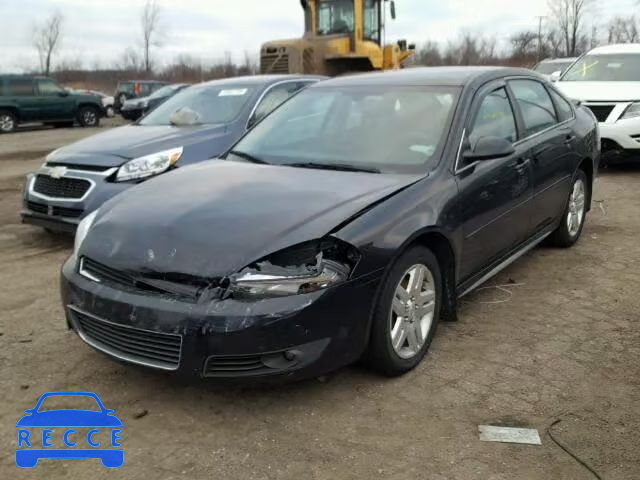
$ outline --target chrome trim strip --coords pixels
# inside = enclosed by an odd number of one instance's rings
[[[265,96],[270,91],[277,86],[288,83],[292,83],[303,82],[309,83],[309,85],[317,83],[321,80],[317,79],[308,79],[300,78],[298,79],[287,79],[279,81],[271,85],[264,90],[260,96],[255,102],[251,111],[247,119],[245,127],[246,132],[249,128],[249,123],[256,110],[258,106]],[[308,87],[309,86],[305,86],[297,91],[296,93]],[[285,100],[286,102],[291,96]]]
[[[548,232],[528,244],[520,250],[516,252],[484,275],[477,281],[475,282],[457,297],[460,299],[494,276],[515,261],[532,249],[544,240],[544,239],[552,233]]]
[[[98,171],[77,169],[73,169],[66,167],[62,167],[66,169],[64,177],[67,172],[84,175],[90,175],[107,177],[111,175],[117,171],[121,167],[113,167],[103,171]],[[48,175],[49,169],[60,168],[56,166],[49,166],[45,163],[36,173],[37,174],[39,173]],[[125,163],[129,160],[125,160],[124,163]]]
[[[76,320],[73,314],[69,315],[72,321],[78,334],[83,341],[97,350],[119,359],[132,363],[149,367],[170,371],[174,371],[178,369],[182,356],[183,336],[178,334],[172,334],[161,332],[156,332],[111,322],[84,311],[78,308],[73,305],[69,304],[67,308],[79,314],[87,316],[104,323],[133,330],[154,333],[160,333],[171,336],[175,336],[180,338],[180,351],[178,361],[178,365],[174,366],[170,366],[166,363],[143,360],[137,357],[116,351],[101,343],[89,337],[83,332],[81,327]]]
[[[84,257],[82,257],[79,262],[78,271],[79,274],[92,281],[99,283],[101,283],[101,280],[85,270],[84,267]]]

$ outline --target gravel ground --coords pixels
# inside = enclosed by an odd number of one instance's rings
[[[288,478],[338,479],[374,478],[442,480],[589,479],[592,475],[551,441],[545,430],[556,419],[563,420],[553,430],[556,437],[607,479],[640,479],[640,246],[640,167],[605,170],[596,185],[595,204],[580,242],[571,250],[536,248],[490,282],[489,286],[464,298],[458,323],[441,324],[427,359],[414,371],[398,379],[381,378],[356,365],[336,372],[325,379],[266,389],[221,385],[211,381],[186,384],[156,373],[114,363],[85,345],[66,328],[58,292],[59,267],[70,253],[71,241],[19,223],[20,191],[24,174],[38,167],[47,151],[96,131],[79,129],[26,131],[0,137],[0,379],[0,478],[178,478],[265,479]],[[42,460],[34,470],[18,470],[13,461],[18,436],[15,424],[26,408],[31,408],[43,392],[55,390],[93,390],[123,421],[124,466],[116,472],[102,468],[97,460]],[[542,446],[512,445],[478,441],[478,424],[496,424],[537,428],[542,438]]]

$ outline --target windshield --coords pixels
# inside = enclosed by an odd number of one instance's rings
[[[458,89],[445,87],[354,86],[310,88],[301,92],[272,113],[241,140],[227,158],[231,160],[249,159],[270,164],[304,166],[310,164],[330,167],[336,166],[390,173],[422,173],[428,163],[437,161],[449,128],[453,111],[458,99]]]
[[[38,412],[66,409],[73,409],[93,411],[101,411],[95,399],[91,396],[79,395],[57,395],[44,398],[38,409]]]
[[[553,62],[541,62],[533,69],[537,72],[542,74],[549,75],[557,71],[563,72],[573,61],[569,61],[563,62],[555,61]]]
[[[180,125],[221,124],[230,122],[236,117],[252,95],[254,88],[249,86],[237,85],[214,86],[208,85],[190,87],[179,92],[151,112],[138,123],[141,125],[152,126],[167,125]]]
[[[324,0],[319,3],[318,10],[318,26],[317,30],[319,35],[341,34],[354,32],[354,4],[353,0]]]
[[[614,54],[609,55],[587,55],[578,60],[567,72],[560,81],[632,81],[636,82],[640,80],[640,54]]]

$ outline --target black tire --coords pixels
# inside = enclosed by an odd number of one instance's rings
[[[0,110],[0,133],[8,133],[12,132],[16,129],[17,125],[17,117],[12,111],[8,110]]]
[[[429,249],[419,246],[415,246],[403,253],[393,266],[386,279],[377,302],[373,317],[371,336],[365,360],[375,370],[387,376],[397,376],[405,373],[417,366],[425,355],[430,345],[436,330],[441,306],[442,290],[442,281],[440,269],[437,259]],[[402,358],[393,347],[391,337],[393,317],[392,306],[397,287],[403,282],[409,270],[415,265],[425,265],[430,272],[433,279],[433,285],[435,292],[435,305],[431,322],[423,344],[416,354],[409,358]]]
[[[565,248],[570,247],[576,243],[580,237],[585,223],[587,208],[587,203],[591,193],[591,186],[588,182],[587,176],[583,170],[579,169],[576,174],[573,180],[567,201],[567,204],[563,213],[561,223],[554,232],[550,235],[548,244],[558,247]],[[568,220],[572,206],[572,196],[577,183],[581,182],[584,187],[584,199],[582,203],[582,214],[578,228],[570,229]]]
[[[84,106],[79,109],[78,114],[78,120],[79,124],[83,127],[95,127],[99,126],[100,120],[100,112],[97,108],[90,106]]]

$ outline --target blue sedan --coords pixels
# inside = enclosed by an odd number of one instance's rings
[[[36,172],[28,176],[24,191],[21,215],[23,222],[38,225],[53,231],[74,231],[82,218],[99,207],[107,200],[141,182],[172,169],[217,157],[225,152],[249,129],[300,90],[324,77],[296,75],[270,75],[263,76],[239,77],[202,83],[183,90],[159,106],[136,123],[107,131],[87,138],[57,150],[47,156],[45,164]]]

